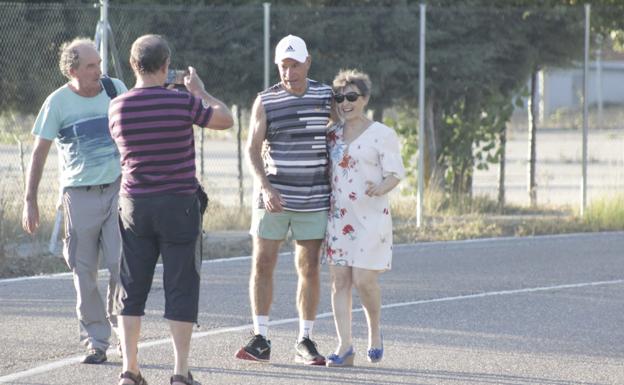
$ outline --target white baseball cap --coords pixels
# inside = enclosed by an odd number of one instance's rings
[[[275,63],[280,64],[283,60],[288,58],[293,59],[301,63],[305,62],[308,56],[307,48],[304,40],[299,37],[292,35],[288,35],[280,40],[275,49]]]

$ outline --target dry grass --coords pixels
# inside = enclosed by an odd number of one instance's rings
[[[567,208],[555,207],[538,207],[532,209],[512,206],[506,207],[503,213],[498,213],[495,202],[485,197],[478,197],[474,199],[444,200],[432,193],[432,200],[424,202],[425,215],[422,228],[416,228],[416,204],[414,199],[400,199],[392,201],[392,210],[394,222],[394,241],[401,243],[454,240],[506,236],[522,236],[600,231],[624,231],[624,195],[604,198],[593,202],[588,207],[584,218],[580,218],[578,214]],[[428,209],[437,209],[437,211],[426,211]]]
[[[220,203],[220,202],[211,200],[205,213],[203,222],[204,228],[210,231],[221,231],[244,230],[248,230],[251,222],[251,210],[249,207],[227,206]]]
[[[620,194],[612,197],[606,197],[593,201],[587,208],[583,221],[584,225],[591,231],[618,230],[624,229],[624,194]]]
[[[471,199],[445,199],[440,195],[430,194],[425,206],[424,227],[416,228],[416,203],[414,197],[394,197],[392,201],[392,211],[394,222],[394,242],[401,243],[454,240],[506,236],[517,236],[613,230],[624,230],[624,195],[609,197],[593,202],[588,208],[586,216],[582,219],[573,211],[556,207],[540,207],[533,209],[510,206],[502,213],[498,213],[496,203],[488,198],[478,197]],[[0,277],[8,277],[68,271],[63,259],[46,252],[53,218],[46,218],[38,237],[29,238],[21,230],[21,202],[13,203],[0,199],[0,244],[3,252],[0,256]],[[223,205],[212,200],[204,219],[204,258],[208,259],[251,254],[251,240],[246,233],[250,224],[250,209]],[[282,250],[290,250],[293,246],[287,242]],[[26,243],[29,247],[22,247],[20,256],[17,250]]]

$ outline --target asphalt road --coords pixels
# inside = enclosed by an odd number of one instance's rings
[[[606,233],[400,245],[396,247],[393,270],[382,276],[384,310],[382,318],[386,352],[382,363],[375,365],[365,361],[366,333],[364,317],[355,298],[354,328],[356,363],[354,368],[304,367],[293,363],[293,347],[297,326],[294,298],[295,284],[293,263],[290,255],[282,255],[276,272],[275,302],[272,310],[270,336],[273,343],[271,364],[258,364],[235,360],[232,355],[247,339],[251,330],[247,290],[250,262],[248,257],[206,262],[203,267],[199,328],[194,335],[191,363],[195,377],[204,384],[388,384],[444,384],[549,385],[624,384],[624,232]],[[119,357],[111,350],[107,364],[97,366],[78,364],[83,349],[78,346],[72,280],[67,274],[30,279],[0,280],[0,383],[21,384],[114,384],[121,368]],[[145,318],[140,349],[142,372],[150,384],[167,384],[172,370],[172,351],[166,325],[162,318],[163,306],[162,280],[157,273]],[[335,344],[329,297],[327,268],[323,268],[322,299],[314,334],[322,353],[330,353]]]

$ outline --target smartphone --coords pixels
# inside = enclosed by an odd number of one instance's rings
[[[183,70],[169,69],[165,83],[167,85],[171,84],[180,85],[184,85],[184,77],[189,74],[188,70]]]

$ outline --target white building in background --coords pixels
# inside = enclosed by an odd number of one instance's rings
[[[548,116],[560,109],[576,110],[582,108],[583,76],[583,70],[582,65],[574,68],[558,69],[553,68],[544,70],[539,79],[540,103],[540,118]],[[588,100],[591,107],[601,108],[601,106],[618,105],[624,106],[624,61],[614,61],[600,62],[592,61],[589,68],[589,79]]]

